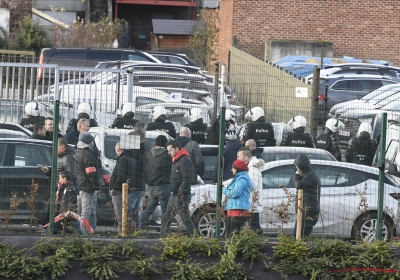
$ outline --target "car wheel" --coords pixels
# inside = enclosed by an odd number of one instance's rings
[[[374,212],[369,213],[361,215],[358,217],[355,223],[355,229],[353,226],[352,239],[358,241],[362,241],[366,243],[370,243],[376,240],[377,232],[377,214],[378,213]],[[393,232],[393,227],[392,223],[388,217],[384,216],[382,227],[382,240],[387,241],[391,240]]]
[[[207,207],[199,210],[198,213],[196,213],[194,221],[195,222],[195,226],[197,230],[199,235],[207,239],[213,237],[215,237],[216,215],[216,209]],[[224,235],[225,229],[225,222],[222,218],[220,224],[220,236]]]

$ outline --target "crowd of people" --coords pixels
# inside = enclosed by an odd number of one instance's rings
[[[121,115],[116,118],[110,127],[133,130],[128,134],[138,136],[140,149],[125,149],[119,141],[114,148],[118,158],[111,177],[109,189],[118,223],[118,232],[121,232],[122,200],[122,184],[127,183],[129,187],[128,212],[133,227],[146,229],[151,215],[159,203],[162,211],[161,234],[163,237],[173,218],[178,217],[179,223],[185,226],[189,234],[194,234],[195,228],[190,216],[189,205],[191,201],[191,186],[200,182],[205,169],[204,161],[199,144],[218,144],[220,135],[219,129],[220,121],[219,117],[213,120],[209,126],[203,122],[203,111],[197,108],[190,109],[187,114],[189,121],[177,132],[173,123],[167,120],[167,114],[164,106],[155,106],[152,111],[152,120],[146,125],[135,119],[133,104],[127,103],[121,107]],[[277,146],[273,125],[266,120],[262,107],[254,107],[246,113],[245,118],[248,122],[239,129],[235,112],[229,109],[226,110],[225,121],[224,157],[220,181],[232,179],[228,186],[224,186],[223,191],[227,199],[225,206],[227,220],[227,234],[248,222],[256,232],[263,233],[260,224],[260,214],[263,210],[262,203],[262,182],[261,169],[264,164],[261,153],[260,147]],[[92,135],[88,132],[90,128],[98,126],[97,121],[90,118],[92,109],[89,103],[81,103],[78,107],[78,118],[70,120],[65,136],[56,131],[58,139],[58,150],[57,173],[59,185],[56,195],[60,211],[75,211],[84,220],[88,221],[92,229],[96,229],[96,195],[101,185],[101,177],[99,172],[102,166],[99,153]],[[333,118],[326,122],[324,131],[314,139],[306,130],[307,120],[301,115],[292,117],[288,123],[294,131],[284,133],[280,145],[326,149],[341,161],[340,145],[337,130],[344,124]],[[370,165],[377,146],[375,141],[371,139],[372,131],[370,124],[362,123],[356,137],[351,139],[345,157],[347,161],[361,164]],[[31,138],[42,140],[53,140],[53,118],[41,118],[36,101],[26,104],[25,109],[27,116],[20,121],[21,125],[33,132]],[[299,157],[294,161],[298,171],[293,178],[297,188],[312,189],[312,193],[319,194],[318,177],[312,169],[307,157]],[[145,136],[146,130],[159,130],[165,132],[175,140],[169,140],[160,134],[156,139],[155,146],[151,147]],[[312,219],[306,225],[304,232],[309,235],[316,220]],[[143,212],[141,202],[148,185],[148,198]],[[83,235],[88,235],[88,226],[81,223],[78,228]],[[51,177],[51,167],[41,166],[44,173]],[[218,173],[215,169],[214,184],[218,181]],[[312,206],[314,218],[318,211],[316,207]],[[314,205],[319,198],[310,199]],[[309,179],[302,180],[304,176]]]

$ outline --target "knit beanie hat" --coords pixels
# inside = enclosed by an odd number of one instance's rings
[[[233,166],[235,166],[238,170],[243,171],[248,171],[248,167],[246,163],[247,162],[245,162],[241,160],[237,160],[233,162]]]
[[[86,132],[81,132],[79,135],[79,141],[80,141],[86,144],[89,144],[94,141],[94,137],[88,132],[84,131]]]
[[[157,137],[155,141],[156,146],[165,147],[168,141],[166,137],[167,136],[161,135],[157,136]]]

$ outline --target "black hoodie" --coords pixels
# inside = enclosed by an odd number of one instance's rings
[[[303,172],[303,177],[298,174],[294,174],[293,177],[294,186],[295,186],[297,190],[302,189],[303,191],[303,208],[305,212],[318,214],[320,211],[320,191],[321,193],[320,179],[316,172],[313,169],[309,160],[307,156],[303,155],[298,155],[294,161],[295,166]],[[297,199],[296,201],[296,210],[297,208]]]

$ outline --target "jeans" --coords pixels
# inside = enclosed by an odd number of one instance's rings
[[[139,227],[139,221],[138,221],[140,209],[140,205],[142,197],[144,192],[142,191],[134,191],[130,193],[129,192],[128,203],[128,215],[130,215],[132,216],[133,224],[135,227]]]
[[[179,197],[177,194],[171,194],[166,211],[162,218],[161,225],[160,233],[161,237],[165,237],[165,230],[169,228],[173,218],[178,215],[182,223],[186,228],[190,236],[194,235],[195,227],[191,219],[189,209],[189,205],[191,201],[191,193],[186,194]]]
[[[167,185],[154,186],[150,186],[149,189],[149,195],[147,203],[146,208],[140,217],[140,227],[143,228],[146,226],[147,219],[151,216],[158,205],[160,203],[162,213],[163,217],[165,213],[166,212],[168,203],[171,193],[169,184],[165,184]]]
[[[312,234],[313,227],[314,227],[318,220],[319,214],[319,212],[304,212],[302,216],[302,222],[301,237],[303,237],[308,236]],[[297,223],[296,221],[294,228],[293,235],[295,237],[296,237]]]
[[[95,194],[82,191],[81,193],[80,191],[81,201],[82,211],[81,215],[82,219],[85,219],[89,221],[91,215],[94,210],[93,203],[94,195]],[[87,236],[88,235],[88,231],[85,225],[83,224],[81,224],[81,231],[83,236]]]
[[[122,228],[122,192],[120,191],[116,191],[116,193],[110,197],[112,197],[112,202],[114,206],[115,215],[117,220],[118,226],[118,232],[120,235]]]
[[[97,203],[97,194],[95,193],[93,197],[93,209],[88,220],[90,225],[94,231],[97,227],[97,220],[96,209],[98,204]],[[82,216],[82,207],[81,196],[83,192],[84,191],[79,191],[79,195],[77,197],[78,213],[76,213],[80,216]]]

